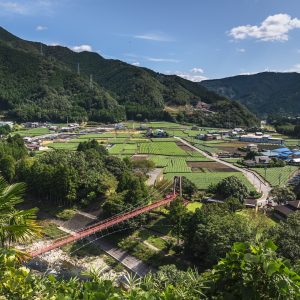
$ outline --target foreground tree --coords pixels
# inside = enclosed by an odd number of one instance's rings
[[[222,203],[223,204],[204,204],[201,209],[197,209],[194,214],[189,215],[185,221],[183,230],[184,250],[187,255],[200,267],[210,268],[211,267],[230,250],[231,246],[236,242],[249,241],[254,241],[256,233],[252,225],[244,217],[230,212],[228,209],[227,205]]]
[[[283,204],[287,202],[287,201],[291,201],[296,200],[296,196],[294,192],[290,189],[286,187],[275,187],[271,190],[270,195],[271,197],[272,195],[274,202],[276,202],[278,204]]]
[[[296,212],[291,214],[290,214],[286,222],[283,221],[279,224],[270,230],[270,236],[275,242],[279,247],[278,252],[284,257],[288,258],[294,263],[300,260],[300,212]]]
[[[11,185],[7,185],[6,181],[0,176],[0,247],[9,247],[12,243],[19,242],[23,242],[27,241],[36,236],[40,236],[41,228],[37,224],[35,220],[36,218],[36,209],[23,210],[19,210],[15,207],[19,204],[23,202],[23,197],[25,189],[25,185],[21,183]]]
[[[240,201],[240,200],[234,197],[230,197],[226,199],[225,203],[227,206],[229,211],[233,212],[233,213],[244,208],[245,207]]]
[[[281,259],[277,257],[275,252],[277,248],[272,241],[267,241],[262,244],[256,245],[252,245],[248,243],[235,243],[232,249],[218,264],[208,275],[206,279],[210,286],[207,290],[207,295],[209,299],[261,299],[299,299],[300,295],[300,276],[287,265]]]
[[[183,230],[183,226],[184,220],[187,214],[187,209],[183,202],[183,198],[178,197],[173,201],[171,202],[169,208],[168,219],[171,225],[172,225],[171,232],[176,236],[177,240],[177,244],[179,244],[179,240],[181,236]]]
[[[239,199],[241,203],[244,203],[244,199],[249,195],[249,191],[247,187],[235,176],[230,176],[220,181],[217,185],[213,186],[210,187],[210,191],[224,198],[225,199],[229,197],[233,197]]]

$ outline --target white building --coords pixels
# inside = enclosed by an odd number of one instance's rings
[[[8,125],[11,129],[12,128],[14,124],[12,121],[0,121],[0,127]]]
[[[260,135],[246,134],[248,135],[244,135],[240,136],[239,140],[243,142],[256,143],[265,143],[281,145],[284,144],[284,140],[278,138],[274,138],[270,135]]]

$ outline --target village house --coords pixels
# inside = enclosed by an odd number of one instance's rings
[[[259,150],[257,145],[255,144],[248,144],[246,147],[246,151],[249,152],[258,152]]]
[[[200,134],[196,136],[196,139],[208,141],[213,140],[220,140],[222,138],[220,134],[216,133],[213,134],[209,133],[207,134]]]
[[[300,210],[300,200],[293,200],[295,201],[290,201],[283,205],[279,205],[275,207],[274,208],[274,216],[278,219],[286,219],[290,214]]]

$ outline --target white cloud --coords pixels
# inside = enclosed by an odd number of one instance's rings
[[[300,49],[297,49],[296,51],[299,55],[300,53]]]
[[[20,15],[33,15],[40,14],[38,15],[44,14],[48,15],[52,13],[53,11],[53,7],[58,3],[56,0],[52,1],[48,0],[37,0],[11,1],[0,0],[0,14],[3,15],[17,14]]]
[[[164,72],[168,75],[176,75],[185,79],[195,82],[200,82],[208,79],[208,77],[201,75],[194,75],[194,72],[192,75],[190,72],[176,71],[166,71],[168,72]]]
[[[70,49],[73,50],[75,52],[81,52],[86,51],[90,52],[92,51],[92,47],[89,45],[77,45],[79,46],[75,46]]]
[[[133,62],[132,65],[136,66],[140,66],[140,62]]]
[[[145,59],[152,62],[165,62],[176,63],[180,62],[180,60],[167,58],[158,58],[150,57],[146,57]]]
[[[134,35],[133,37],[137,39],[140,39],[154,41],[165,42],[169,42],[173,41],[173,39],[167,36],[161,34],[147,33],[149,34]]]
[[[38,25],[36,28],[37,31],[43,31],[48,29],[48,27],[42,25]]]
[[[255,25],[247,25],[235,27],[230,30],[229,35],[235,39],[239,40],[243,40],[247,38],[252,38],[264,41],[287,41],[289,38],[288,34],[290,30],[296,29],[300,29],[300,19],[296,18],[292,18],[289,14],[277,14],[276,15],[268,16],[259,26]]]
[[[5,10],[3,11],[8,12],[19,14],[25,14],[27,10],[25,6],[21,4],[16,2],[4,1],[0,1],[0,6],[1,10]]]
[[[237,52],[244,53],[247,51],[243,48],[237,48],[237,50],[236,48]]]
[[[300,73],[300,64],[294,64],[296,65],[292,66],[293,67],[285,71],[286,72],[296,72]]]
[[[195,68],[197,67],[193,68],[189,71],[192,73],[202,73],[200,74],[204,73],[204,70],[201,68]]]

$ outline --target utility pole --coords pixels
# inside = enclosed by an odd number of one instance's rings
[[[182,176],[180,176],[179,179],[179,194],[181,198],[182,196]]]
[[[80,75],[80,64],[78,61],[77,66],[77,75],[81,76]]]
[[[94,75],[90,74],[90,78],[89,85],[92,90],[93,87],[93,76]]]
[[[40,53],[43,57],[43,45],[44,44],[40,43]]]
[[[173,193],[175,196],[176,192],[176,188],[177,178],[179,177],[175,176],[173,180]]]

